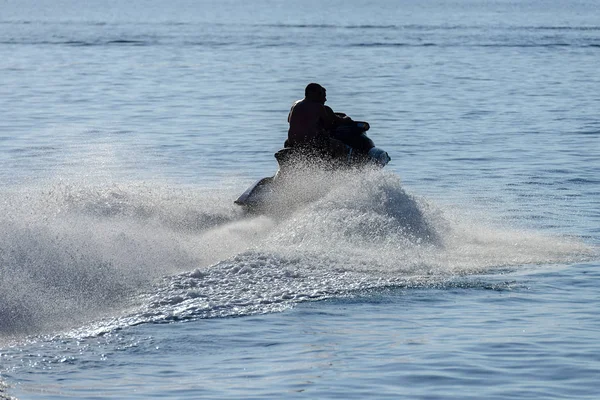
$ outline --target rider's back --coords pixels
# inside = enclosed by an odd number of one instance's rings
[[[324,139],[324,130],[327,118],[325,106],[321,103],[305,98],[294,103],[290,111],[288,118],[289,125],[288,136],[288,145],[293,146],[298,146],[313,145],[317,142]]]

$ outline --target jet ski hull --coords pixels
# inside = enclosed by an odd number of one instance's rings
[[[267,200],[268,195],[272,192],[274,183],[275,177],[265,177],[257,181],[244,192],[234,203],[248,209],[257,209],[263,206]]]
[[[260,179],[247,189],[234,203],[252,211],[267,209],[277,194],[278,189],[285,189],[283,182],[287,179],[295,179],[291,175],[308,165],[317,166],[324,169],[350,169],[363,167],[369,165],[382,168],[391,160],[387,152],[375,146],[372,140],[366,136],[365,131],[369,129],[368,123],[352,121],[349,125],[341,127],[334,133],[334,137],[345,144],[347,151],[345,156],[332,159],[324,159],[308,155],[300,150],[287,147],[278,151],[275,156],[279,165],[277,173],[273,176]]]

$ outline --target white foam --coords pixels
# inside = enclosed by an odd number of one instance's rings
[[[396,174],[379,171],[329,173],[318,172],[298,178],[267,216],[245,216],[231,204],[238,192],[126,183],[115,185],[52,184],[44,188],[20,189],[4,195],[1,207],[0,258],[3,266],[0,293],[1,335],[35,333],[84,326],[74,334],[87,335],[145,322],[160,322],[180,319],[252,314],[282,310],[300,301],[321,299],[379,287],[435,285],[459,275],[487,272],[499,267],[547,263],[568,263],[591,257],[595,251],[578,240],[489,225],[441,210],[424,199],[405,193]]]
[[[1,206],[0,259],[2,263],[0,289],[1,334],[30,333],[51,329],[60,329],[124,309],[135,303],[135,292],[147,290],[161,276],[210,265],[245,249],[259,231],[269,226],[266,221],[242,222],[231,225],[239,215],[230,203],[226,205],[219,191],[207,193],[138,184],[100,186],[55,183],[45,187],[21,188],[5,193]]]

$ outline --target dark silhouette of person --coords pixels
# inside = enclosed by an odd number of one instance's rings
[[[305,89],[305,97],[295,102],[292,106],[288,116],[289,128],[288,133],[288,137],[285,143],[285,147],[294,147],[304,149],[312,153],[334,157],[343,156],[346,151],[345,145],[341,141],[334,139],[331,135],[332,130],[346,121],[348,117],[336,115],[330,107],[325,106],[326,99],[326,89],[317,83],[309,83]]]

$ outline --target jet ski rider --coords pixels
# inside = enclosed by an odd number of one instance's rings
[[[317,83],[311,83],[306,86],[304,98],[295,102],[292,106],[288,116],[289,127],[288,134],[288,138],[285,143],[285,147],[297,148],[311,155],[334,158],[343,157],[346,153],[346,147],[343,142],[331,137],[330,132],[336,127],[349,120],[349,117],[345,116],[341,117],[335,114],[331,108],[324,105],[327,100],[326,95],[326,89]]]

